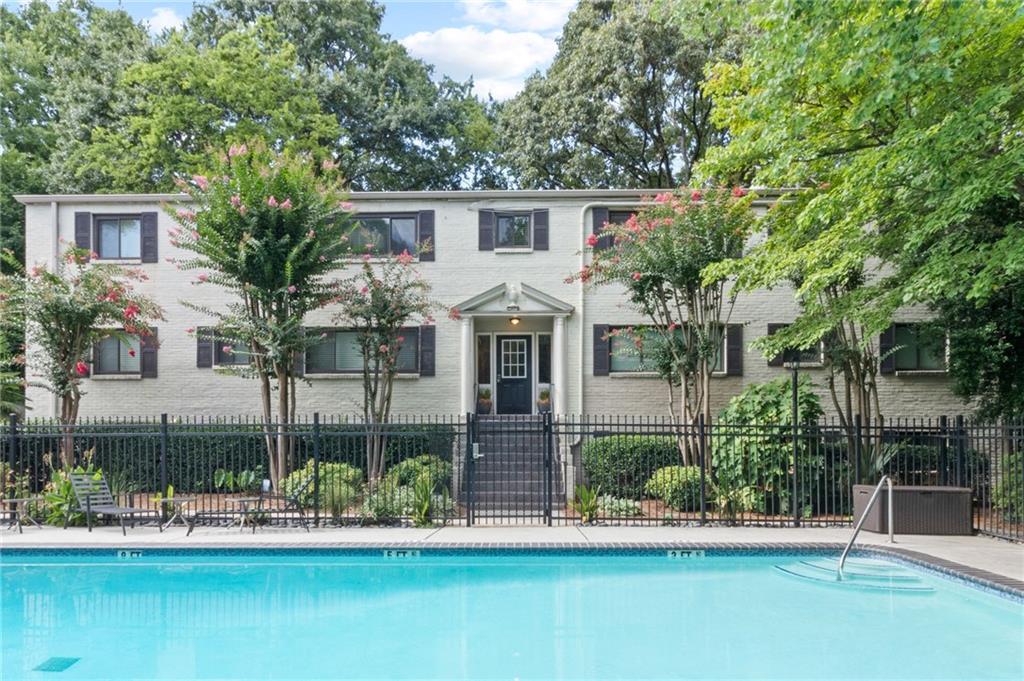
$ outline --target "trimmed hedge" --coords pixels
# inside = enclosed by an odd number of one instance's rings
[[[682,466],[674,465],[658,469],[645,485],[644,490],[648,496],[659,499],[672,508],[681,511],[693,511],[700,510],[700,488],[701,482],[699,466]]]
[[[676,438],[669,436],[635,435],[614,435],[591,439],[582,448],[582,461],[590,486],[599,488],[601,493],[627,499],[638,499],[642,496],[644,484],[655,471],[666,466],[680,463],[680,455]]]

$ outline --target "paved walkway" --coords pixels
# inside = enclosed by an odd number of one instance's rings
[[[738,543],[761,544],[811,543],[844,544],[850,537],[850,528],[663,527],[577,526],[564,527],[508,526],[448,527],[436,529],[397,528],[360,528],[316,529],[309,533],[293,528],[261,528],[255,533],[212,527],[198,527],[189,538],[183,528],[174,527],[161,534],[154,526],[130,529],[126,539],[118,527],[97,527],[91,534],[83,528],[28,528],[20,535],[13,531],[0,532],[0,547],[138,547],[151,546],[182,547],[222,546],[241,547],[292,546],[296,545],[341,546],[360,544],[458,544],[567,544],[578,545],[620,543]],[[1024,545],[980,536],[955,537],[896,535],[897,547],[1024,582]],[[858,544],[886,546],[886,536],[862,532]]]

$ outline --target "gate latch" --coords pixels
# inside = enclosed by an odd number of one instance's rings
[[[483,458],[483,455],[479,452],[480,448],[479,443],[474,442],[472,445],[472,455],[474,460]]]

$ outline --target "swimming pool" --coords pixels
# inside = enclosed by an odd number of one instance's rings
[[[829,554],[672,553],[667,551],[600,552],[426,551],[387,555],[383,550],[190,552],[147,550],[138,555],[110,551],[7,551],[0,555],[2,586],[2,679],[94,679],[185,678],[250,679],[429,679],[902,678],[1021,678],[1024,673],[1024,604],[914,566],[858,555],[848,563],[849,582],[834,584]],[[33,671],[44,664],[64,671]]]

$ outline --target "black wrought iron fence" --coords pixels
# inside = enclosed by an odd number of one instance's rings
[[[35,513],[54,523],[71,504],[63,464],[101,471],[123,504],[168,510],[167,497],[191,498],[184,510],[206,524],[238,520],[242,499],[257,498],[258,511],[251,519],[259,523],[294,524],[303,519],[318,525],[411,523],[508,524],[726,524],[786,526],[828,526],[851,524],[854,483],[872,483],[885,473],[902,485],[970,487],[976,531],[1000,537],[1024,540],[1024,423],[976,423],[962,419],[890,419],[882,423],[846,424],[832,419],[804,424],[699,423],[681,426],[660,418],[577,416],[555,418],[544,416],[399,418],[373,426],[345,417],[314,417],[283,427],[243,418],[197,419],[163,417],[159,421],[87,418],[68,431],[52,421],[9,422],[0,426],[0,462],[4,497],[45,495]],[[287,470],[268,495],[264,481],[270,478],[268,450],[284,442]],[[368,479],[370,456],[384,461],[379,479]]]

